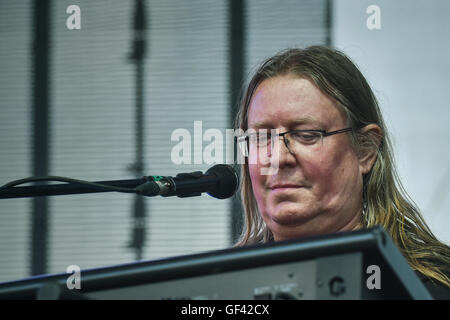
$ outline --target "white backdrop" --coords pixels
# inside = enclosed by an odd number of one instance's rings
[[[394,1],[384,0],[373,1],[361,0],[335,0],[333,4],[333,45],[351,57],[366,77],[379,100],[382,111],[393,141],[398,170],[404,186],[421,210],[430,228],[439,239],[450,245],[450,217],[448,213],[450,206],[450,150],[448,143],[450,136],[450,36],[450,1],[444,0],[398,0]],[[369,30],[366,23],[372,13],[365,13],[369,5],[377,5],[380,9],[381,29]]]

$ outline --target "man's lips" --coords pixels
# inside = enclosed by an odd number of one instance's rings
[[[274,190],[283,190],[300,188],[304,187],[302,185],[294,184],[275,184],[270,186],[269,185],[269,189]]]

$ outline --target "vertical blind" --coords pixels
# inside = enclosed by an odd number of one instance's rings
[[[261,61],[273,55],[283,49],[297,47],[304,48],[311,45],[325,45],[329,31],[327,28],[327,8],[328,0],[282,0],[278,1],[264,0],[246,0],[247,8],[246,12],[247,26],[246,38],[247,44],[246,58],[247,64],[247,72],[250,73],[258,66]]]
[[[52,81],[52,146],[51,169],[54,174],[75,177],[92,181],[124,179],[135,176],[128,168],[135,162],[135,95],[134,66],[128,58],[132,52],[134,3],[130,1],[81,1],[81,30],[66,30],[65,24],[66,15],[56,15],[53,24]],[[178,128],[184,128],[193,133],[194,120],[202,120],[204,127],[224,128],[227,123],[227,74],[226,9],[223,2],[198,1],[180,1],[147,1],[145,8],[148,24],[147,36],[148,48],[145,61],[144,104],[144,159],[146,175],[166,175],[208,169],[207,165],[177,165],[172,162],[171,151],[175,144],[171,139],[171,133]],[[109,192],[108,194],[81,195],[51,198],[50,272],[63,272],[68,265],[75,264],[85,268],[128,262],[134,259],[134,251],[129,248],[133,230],[132,215],[134,196]],[[220,201],[204,195],[196,198],[147,198],[146,238],[142,259],[151,259],[219,248],[228,246],[228,200]],[[53,12],[64,12],[68,2],[53,1]]]
[[[31,143],[30,136],[31,128],[30,124],[31,118],[30,99],[31,89],[31,67],[30,46],[32,38],[32,19],[31,0],[26,1],[0,1],[0,8],[0,186],[12,180],[30,176],[31,170]],[[30,223],[31,219],[30,214],[31,202],[28,198],[24,200],[8,199],[0,199],[0,281],[22,278],[28,275],[30,264],[30,256],[29,247],[31,227]]]
[[[50,95],[50,174],[94,181],[128,179],[135,178],[130,166],[135,162],[135,67],[128,58],[132,50],[134,1],[107,0],[81,1],[51,1]],[[194,142],[194,121],[201,121],[203,135],[209,129],[217,129],[224,135],[229,124],[230,102],[229,83],[228,2],[203,0],[152,0],[146,2],[148,49],[144,66],[144,147],[145,175],[175,175],[179,172],[206,171],[212,164],[193,164],[195,151],[202,153],[211,142],[205,137],[200,145]],[[133,195],[116,193],[89,194],[49,197],[48,273],[64,272],[69,265],[79,265],[82,269],[130,262],[135,259],[134,251],[129,246],[133,230]],[[32,1],[7,0],[0,3],[0,93],[0,184],[30,175],[31,75]],[[145,223],[147,235],[141,259],[153,259],[230,247],[230,200],[217,200],[206,195],[189,198],[146,198],[147,217]],[[286,47],[326,43],[326,1],[288,1],[246,0],[245,58],[248,72],[262,59]],[[0,200],[0,282],[28,276],[30,271],[30,199]],[[179,141],[171,141],[171,134],[180,127],[191,133],[191,164],[175,164],[171,158],[172,150]],[[66,7],[78,4],[81,10],[81,30],[68,30]]]

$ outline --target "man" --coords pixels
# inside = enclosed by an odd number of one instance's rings
[[[237,127],[245,132],[249,156],[241,171],[242,188],[241,193],[245,214],[245,227],[238,245],[283,240],[315,235],[354,230],[379,225],[387,230],[413,269],[426,280],[433,281],[444,295],[449,293],[450,255],[449,247],[437,240],[427,226],[418,210],[404,192],[395,170],[389,138],[375,97],[364,77],[353,63],[342,53],[325,47],[315,46],[304,50],[294,49],[286,50],[264,62],[254,75],[246,89],[237,119]]]

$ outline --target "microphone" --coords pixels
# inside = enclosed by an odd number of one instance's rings
[[[166,197],[170,196],[187,197],[200,196],[202,192],[207,192],[212,197],[220,199],[225,199],[234,195],[238,188],[239,180],[236,172],[232,166],[222,164],[218,164],[207,170],[204,174],[200,171],[189,173],[182,173],[178,174],[174,177],[168,176],[153,176],[149,177],[151,180],[137,187],[136,188],[136,193],[141,195],[150,196],[160,195]]]

